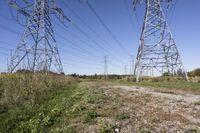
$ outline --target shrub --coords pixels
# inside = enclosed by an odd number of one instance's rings
[[[196,69],[188,73],[188,75],[193,77],[197,76],[200,77],[200,68]]]

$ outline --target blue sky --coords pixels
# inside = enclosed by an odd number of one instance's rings
[[[57,0],[57,4],[63,9],[65,13],[72,21],[76,26],[72,24],[68,24],[68,28],[65,27],[52,15],[52,23],[54,27],[55,34],[65,73],[73,73],[86,74],[103,73],[104,67],[104,56],[108,54],[108,72],[111,73],[121,74],[125,72],[124,68],[127,67],[127,72],[131,72],[131,64],[132,56],[135,56],[139,45],[139,40],[144,12],[144,4],[138,6],[137,10],[134,13],[131,1],[133,0],[89,0],[89,2],[120,43],[122,44],[125,49],[124,51],[105,29],[88,7],[86,3],[80,3],[79,0],[64,0],[65,2],[84,22],[80,21],[78,17],[61,2],[63,0]],[[185,68],[187,71],[200,67],[200,44],[199,46],[200,38],[200,0],[175,0],[178,2],[167,11],[168,13],[167,18],[181,56]],[[0,12],[0,71],[6,70],[7,62],[7,58],[9,58],[10,49],[14,50],[21,37],[24,27],[18,24],[12,18],[7,4],[2,0],[0,2],[1,7]]]

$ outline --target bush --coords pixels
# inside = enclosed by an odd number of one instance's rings
[[[200,68],[199,68],[197,69],[196,69],[188,73],[189,76],[193,77],[198,76],[196,77],[200,77]]]

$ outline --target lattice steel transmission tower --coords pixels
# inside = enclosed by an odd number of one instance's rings
[[[18,4],[16,0],[8,0],[8,3],[10,7],[16,11],[17,16],[16,20],[19,21],[20,19],[19,17],[20,15],[26,18],[27,21],[24,32],[20,41],[17,46],[16,50],[15,51],[11,57],[11,59],[9,67],[9,71],[12,72],[22,69],[24,70],[28,70],[32,72],[40,71],[49,73],[50,71],[59,73],[63,72],[63,69],[55,37],[54,32],[52,26],[50,15],[53,14],[63,23],[64,23],[66,19],[69,23],[70,21],[64,14],[61,8],[57,7],[55,0],[22,0],[18,0]]]
[[[166,20],[163,12],[161,6],[161,2],[167,2],[169,3],[173,1],[171,0],[134,0],[133,3],[135,9],[138,4],[145,2],[146,6],[145,16],[144,19],[142,31],[140,39],[140,43],[137,54],[135,66],[134,73],[136,76],[138,81],[141,76],[152,76],[156,71],[159,75],[160,74],[176,75],[181,76],[188,80],[187,72],[183,69],[183,65],[175,42]]]
[[[107,61],[108,56],[106,55],[104,58],[104,77],[107,78],[108,76],[108,70],[107,66],[108,60]]]

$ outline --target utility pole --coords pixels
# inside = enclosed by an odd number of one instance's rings
[[[150,75],[154,74],[154,70],[155,71],[161,74],[163,73],[163,72],[173,76],[173,75],[177,75],[178,72],[181,72],[181,76],[188,80],[188,77],[186,72],[183,67],[183,66],[175,41],[169,28],[169,26],[164,16],[164,14],[162,10],[161,5],[161,0],[145,0],[146,8],[145,14],[142,31],[140,39],[140,43],[137,54],[135,66],[134,70],[134,74],[136,75],[138,81],[141,76],[149,76],[145,74],[150,74]],[[135,9],[137,5],[143,2],[143,0],[135,0],[133,1],[134,9]],[[171,0],[167,0],[169,1],[162,1],[163,2],[167,2],[169,3],[173,1]]]
[[[16,10],[17,14],[17,18],[16,21],[20,20],[20,18],[18,18],[20,15],[24,17],[28,20],[24,31],[22,37],[19,42],[16,49],[11,58],[9,66],[9,70],[11,73],[18,70],[23,69],[28,70],[32,72],[40,71],[47,73],[51,71],[59,73],[63,72],[63,69],[55,37],[54,32],[52,27],[52,23],[50,15],[55,15],[58,19],[58,20],[64,24],[66,22],[64,21],[70,22],[70,21],[64,14],[64,13],[61,8],[59,8],[56,4],[55,0],[34,0],[34,2],[27,1],[23,0],[17,3],[17,1],[15,0],[8,0],[8,4],[12,9]]]
[[[108,69],[107,67],[108,59],[107,61],[108,56],[106,55],[104,58],[104,76],[107,80],[108,73]]]

